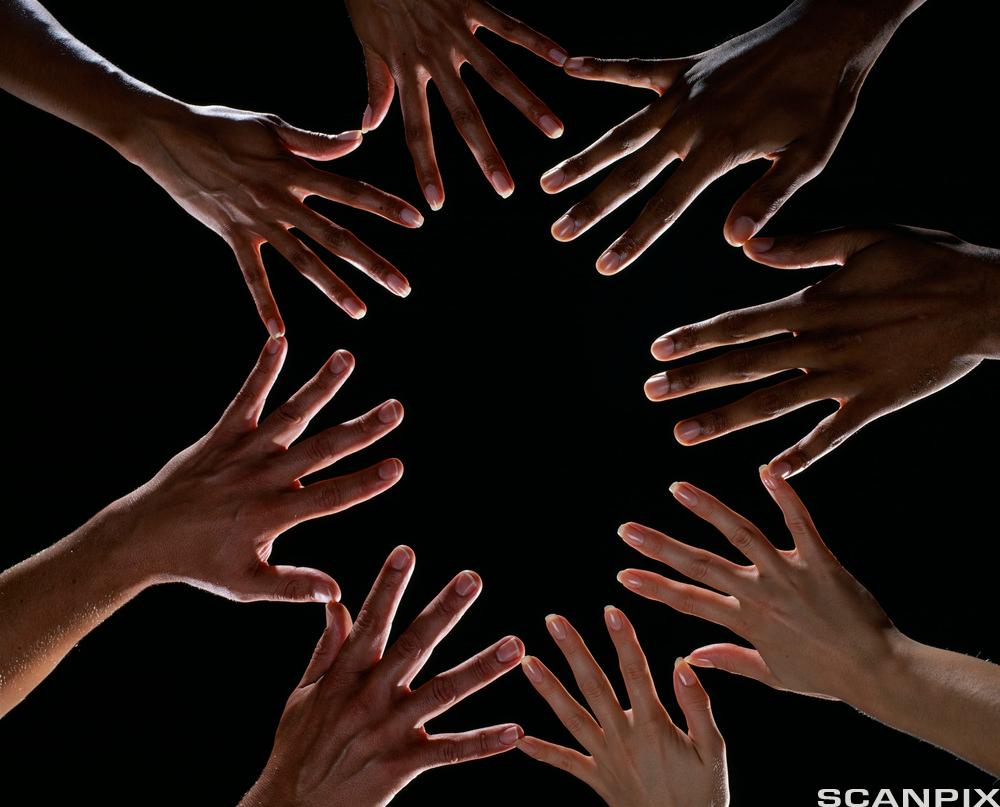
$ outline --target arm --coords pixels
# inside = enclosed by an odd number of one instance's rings
[[[133,78],[72,36],[36,0],[0,0],[0,87],[104,140],[163,187],[184,210],[222,237],[233,250],[262,320],[273,337],[285,331],[260,255],[261,244],[268,242],[350,316],[360,318],[366,310],[362,301],[291,229],[302,231],[337,256],[353,264],[398,296],[405,297],[411,288],[399,270],[351,234],[304,204],[306,198],[316,195],[379,215],[402,226],[417,227],[422,223],[421,213],[404,201],[363,183],[319,171],[303,158],[325,161],[341,157],[361,144],[361,132],[330,135],[298,129],[273,115],[215,106],[192,105],[170,97]]]
[[[751,523],[702,490],[685,483],[675,483],[671,489],[679,503],[718,528],[753,565],[740,565],[632,522],[622,526],[619,535],[642,554],[660,561],[702,585],[685,584],[647,571],[627,568],[618,578],[630,590],[679,610],[724,626],[746,639],[752,648],[722,643],[699,648],[687,656],[692,665],[719,669],[753,678],[777,689],[844,701],[889,725],[943,747],[994,774],[1000,774],[1000,666],[917,643],[897,630],[870,593],[842,567],[819,535],[810,515],[786,480],[773,476],[762,466],[761,479],[783,513],[795,546],[790,552],[778,549]]]
[[[0,638],[0,716],[10,710],[43,680],[79,640],[143,589],[156,583],[183,582],[238,601],[279,600],[294,602],[328,602],[341,596],[336,582],[320,570],[268,564],[275,539],[297,523],[341,511],[387,490],[401,477],[402,465],[393,459],[355,473],[303,486],[299,479],[327,467],[381,438],[402,421],[402,406],[390,400],[361,417],[296,443],[297,439],[346,380],[354,366],[350,354],[339,350],[314,378],[269,417],[259,420],[268,392],[278,376],[288,345],[284,340],[270,340],[245,385],[216,426],[205,437],[172,459],[151,481],[109,506],[70,536],[0,575],[0,611],[4,616]]]
[[[672,162],[681,161],[633,224],[596,260],[599,273],[614,274],[628,266],[671,226],[707,186],[740,164],[760,159],[771,162],[769,169],[737,200],[726,221],[723,234],[731,244],[741,244],[754,235],[799,188],[823,170],[849,122],[865,78],[897,27],[921,2],[848,0],[796,0],[785,11],[760,27],[695,56],[665,59],[603,59],[573,57],[563,67],[570,76],[652,90],[660,97],[611,130],[585,150],[547,171],[540,180],[546,193],[559,193],[617,162],[615,169],[589,194],[554,223],[551,234],[561,242],[577,238],[651,182]]]

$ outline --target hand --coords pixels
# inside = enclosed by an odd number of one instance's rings
[[[840,565],[821,538],[809,514],[786,480],[773,477],[762,465],[761,480],[782,511],[795,544],[793,550],[778,550],[754,525],[705,492],[687,483],[675,483],[670,490],[680,503],[718,529],[753,565],[739,565],[705,550],[695,548],[642,525],[631,523],[623,524],[618,535],[644,555],[664,563],[701,585],[684,584],[647,571],[626,568],[617,578],[625,587],[644,597],[662,602],[679,611],[725,626],[751,643],[753,649],[723,643],[695,650],[687,659],[696,666],[717,667],[756,679],[777,689],[854,702],[875,683],[871,672],[887,665],[904,639],[868,591]]]
[[[339,588],[331,577],[314,569],[267,564],[275,539],[295,524],[344,510],[392,488],[402,475],[402,464],[396,459],[385,460],[365,470],[303,486],[299,479],[325,468],[382,438],[403,420],[402,405],[392,399],[358,418],[292,445],[350,376],[355,361],[347,351],[337,351],[321,370],[284,404],[258,423],[267,396],[280,371],[287,349],[286,340],[269,340],[248,380],[217,424],[205,437],[173,458],[151,481],[107,509],[119,526],[114,532],[133,537],[138,544],[130,549],[155,582],[181,581],[234,600],[331,601],[339,598]]]
[[[675,437],[688,446],[782,415],[819,400],[835,399],[840,407],[797,444],[770,461],[771,472],[781,478],[800,472],[868,423],[950,385],[976,367],[985,358],[1000,358],[1000,250],[973,246],[944,233],[898,227],[873,230],[842,229],[801,238],[753,239],[745,244],[745,254],[759,262],[786,269],[839,263],[844,266],[813,286],[778,301],[729,313],[672,331],[655,341],[651,351],[658,360],[669,361],[720,346],[738,344],[785,333],[791,337],[729,352],[721,356],[654,375],[645,384],[646,396],[657,402],[713,388],[752,381],[797,368],[805,373],[751,394],[741,400],[676,424]]]
[[[572,57],[563,68],[571,76],[653,90],[659,97],[583,151],[543,174],[542,189],[553,194],[579,183],[613,162],[622,161],[597,188],[552,225],[555,239],[568,242],[582,234],[647,185],[676,159],[682,162],[631,227],[600,256],[596,265],[601,274],[616,274],[635,260],[671,225],[709,184],[740,164],[763,158],[772,166],[735,204],[725,224],[725,236],[732,244],[741,244],[759,230],[796,190],[823,170],[853,113],[858,94],[870,68],[904,15],[887,13],[886,4],[832,3],[827,0],[800,0],[766,24],[703,53],[684,58],[611,60]]]
[[[155,112],[141,117],[145,125],[117,148],[165,189],[190,214],[218,234],[231,246],[262,319],[272,337],[283,335],[285,328],[269,284],[259,249],[266,241],[353,319],[363,317],[367,309],[361,300],[292,229],[299,231],[403,298],[410,292],[409,282],[396,268],[349,232],[307,206],[303,200],[315,195],[376,214],[392,222],[411,228],[422,225],[422,214],[404,201],[365,183],[319,171],[303,158],[326,161],[348,154],[361,144],[361,132],[328,135],[300,130],[274,116],[216,106],[196,107],[156,98]]]
[[[661,703],[634,628],[621,610],[609,606],[605,611],[605,622],[616,648],[631,708],[623,710],[611,685],[575,629],[565,618],[553,615],[546,619],[548,630],[569,663],[579,689],[594,712],[592,716],[567,691],[553,673],[535,657],[525,657],[521,668],[567,729],[591,756],[532,737],[521,738],[517,746],[530,756],[571,773],[592,788],[612,807],[725,807],[729,802],[725,744],[712,716],[710,700],[690,665],[678,658],[673,675],[673,690],[689,727],[686,734],[675,725]]]
[[[480,0],[345,0],[355,30],[363,46],[368,80],[369,102],[363,117],[362,130],[366,132],[379,126],[388,112],[398,83],[406,137],[421,188],[431,209],[439,210],[444,202],[444,188],[435,153],[426,93],[427,84],[433,79],[458,129],[487,179],[499,195],[506,198],[515,190],[513,180],[484,123],[481,114],[459,74],[465,62],[550,138],[560,137],[564,127],[549,107],[534,95],[508,67],[474,36],[480,26],[560,67],[568,54],[551,40]]]
[[[455,734],[428,735],[423,724],[514,668],[523,655],[523,644],[510,635],[452,669],[435,676],[413,691],[410,686],[439,642],[451,631],[480,593],[483,584],[477,574],[467,571],[458,574],[386,651],[386,645],[396,611],[413,569],[415,555],[408,547],[397,547],[387,559],[353,626],[347,610],[337,602],[327,606],[327,625],[301,681],[290,697],[280,722],[272,754],[259,781],[242,802],[242,807],[262,807],[293,804],[302,807],[348,804],[363,807],[384,805],[422,770],[483,758],[512,749],[522,733],[518,725],[508,724]]]

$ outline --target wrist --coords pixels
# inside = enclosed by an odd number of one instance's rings
[[[130,162],[142,167],[146,157],[152,151],[159,139],[158,132],[169,123],[185,119],[192,114],[190,106],[176,99],[161,94],[155,90],[144,86],[133,89],[125,105],[127,111],[109,122],[104,131],[98,135]]]
[[[892,627],[884,637],[883,650],[879,655],[871,659],[858,669],[848,692],[842,700],[862,712],[883,722],[895,711],[912,699],[914,676],[914,660],[920,645]]]
[[[975,356],[988,359],[1000,360],[1000,250],[983,247],[976,247],[977,257],[981,259],[984,265],[982,281],[977,293],[978,308],[981,313],[973,322],[974,344]]]
[[[281,779],[273,772],[270,761],[264,769],[260,777],[242,799],[238,807],[296,807],[299,803],[294,795],[281,786]]]

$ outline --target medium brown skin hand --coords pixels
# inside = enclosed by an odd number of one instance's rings
[[[552,225],[552,236],[563,242],[577,238],[655,179],[671,162],[682,161],[631,226],[598,258],[596,267],[603,274],[616,274],[638,258],[684,211],[709,184],[742,163],[760,159],[771,161],[771,167],[735,204],[725,224],[724,233],[731,244],[741,244],[754,235],[801,186],[822,172],[851,117],[864,79],[898,25],[921,2],[798,0],[770,22],[707,51],[687,58],[610,60],[574,57],[565,64],[567,74],[581,79],[611,82],[654,91],[660,97],[614,128],[588,148],[542,175],[541,186],[548,193],[557,193],[584,180],[614,162],[619,164],[593,191]]]
[[[612,807],[725,807],[729,802],[725,744],[712,715],[710,699],[686,660],[676,659],[672,687],[688,726],[687,733],[676,726],[662,704],[633,626],[622,611],[609,605],[605,610],[605,622],[617,653],[631,708],[623,709],[613,688],[577,631],[564,617],[552,615],[545,620],[550,634],[568,661],[578,687],[593,712],[587,711],[570,695],[556,676],[539,659],[527,656],[521,664],[526,676],[574,738],[588,751],[589,755],[532,737],[524,737],[517,746],[531,757],[568,772],[590,786]]]
[[[269,564],[274,541],[295,524],[347,509],[392,487],[401,477],[402,464],[393,458],[361,471],[303,486],[300,480],[377,441],[400,424],[404,411],[397,401],[389,400],[361,417],[295,442],[350,375],[354,358],[339,350],[311,381],[265,419],[259,420],[268,394],[280,371],[288,344],[282,339],[269,341],[240,393],[208,435],[172,459],[150,482],[105,508],[71,535],[0,575],[0,611],[4,616],[0,640],[0,716],[21,701],[87,633],[145,588],[159,583],[183,582],[238,601],[326,602],[340,598],[339,586],[330,576],[316,569]]]
[[[771,473],[785,478],[801,471],[871,421],[940,390],[967,374],[985,359],[1000,359],[1000,250],[971,245],[945,233],[901,227],[879,229],[842,229],[799,238],[754,238],[743,247],[748,256],[762,264],[789,269],[834,264],[843,266],[818,283],[781,300],[732,312],[669,332],[654,342],[651,353],[661,361],[671,361],[722,346],[740,345],[780,334],[788,338],[731,350],[717,357],[654,375],[644,385],[650,400],[663,401],[714,388],[754,381],[793,369],[804,373],[753,393],[739,401],[680,422],[673,432],[684,445],[692,445],[780,416],[817,401],[835,400],[839,407],[802,440],[770,461]]]
[[[776,547],[753,524],[704,491],[684,482],[670,486],[678,502],[717,528],[752,565],[741,565],[638,524],[626,523],[618,531],[623,540],[641,553],[663,563],[694,581],[686,584],[640,568],[622,570],[617,579],[631,591],[679,611],[725,626],[749,642],[752,648],[723,643],[693,650],[687,661],[697,666],[721,669],[758,680],[774,688],[846,702],[889,725],[947,749],[993,773],[1000,774],[1000,667],[989,662],[920,644],[898,631],[870,593],[842,566],[823,541],[811,517],[786,480],[774,476],[761,465],[761,480],[782,511],[795,546],[787,551]]]
[[[475,34],[480,26],[558,66],[563,66],[568,54],[551,40],[481,0],[345,0],[353,25],[364,48],[370,102],[363,116],[362,132],[376,128],[385,118],[398,87],[406,137],[420,185],[431,208],[438,211],[444,203],[444,188],[434,148],[427,97],[427,83],[434,81],[458,129],[490,184],[503,198],[513,193],[515,183],[486,127],[479,110],[459,73],[466,63],[551,139],[561,136],[564,127],[556,116]]]
[[[386,646],[396,611],[414,567],[414,552],[407,547],[397,547],[386,561],[353,626],[347,610],[339,602],[327,605],[327,625],[301,682],[289,698],[277,732],[274,748],[261,777],[241,803],[241,807],[329,807],[333,805],[376,807],[387,803],[421,772],[436,767],[480,759],[513,749],[523,733],[515,723],[459,733],[428,735],[424,724],[516,667],[523,655],[523,645],[517,637],[507,636],[456,667],[432,677],[414,690],[410,686],[439,642],[450,632],[482,591],[482,580],[470,570],[458,574],[387,650]]]

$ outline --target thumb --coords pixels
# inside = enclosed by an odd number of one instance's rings
[[[376,53],[366,46],[364,50],[368,88],[368,103],[362,120],[361,131],[366,133],[378,127],[384,119],[393,101],[395,86],[391,71],[385,61]]]
[[[303,603],[340,601],[340,590],[338,584],[328,575],[318,570],[304,567],[284,566],[273,566],[265,564],[235,591],[243,601],[278,601]]]
[[[564,72],[573,77],[588,80],[601,81],[639,88],[651,89],[661,94],[673,84],[677,78],[691,63],[691,59],[645,59],[639,58],[617,59],[605,59],[590,57],[572,57],[563,64]]]
[[[719,754],[724,750],[723,738],[717,726],[712,712],[710,698],[692,668],[684,658],[678,658],[675,663],[673,680],[675,694],[678,703],[684,715],[688,730],[688,735],[698,748]]]
[[[360,145],[362,140],[362,132],[355,130],[334,134],[320,133],[299,128],[280,120],[275,127],[276,132],[286,147],[296,155],[320,161],[332,160],[348,154]]]
[[[694,667],[715,668],[734,674],[754,679],[776,689],[784,689],[779,683],[760,654],[756,650],[725,643],[703,646],[688,655],[686,661]]]
[[[810,235],[776,238],[752,238],[743,244],[744,253],[753,261],[776,268],[795,269],[837,264],[842,265],[850,258],[864,249],[888,237],[888,233],[883,230],[860,228],[838,228]]]
[[[326,626],[315,648],[311,659],[299,684],[299,689],[314,683],[327,673],[337,657],[352,628],[352,620],[346,608],[338,602],[330,602],[326,608]]]

